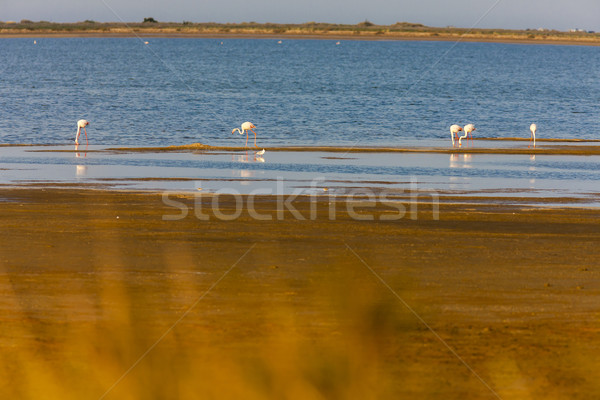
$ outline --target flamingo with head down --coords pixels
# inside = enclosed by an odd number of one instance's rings
[[[460,147],[462,145],[461,140],[462,142],[462,139],[470,137],[472,141],[472,131],[475,131],[476,129],[474,125],[473,124],[469,124],[464,126],[464,135],[459,138],[459,145]]]
[[[83,128],[85,134],[86,140],[86,145],[88,142],[87,133],[85,127],[90,124],[89,123],[87,120],[82,119],[77,122],[77,132],[76,136],[75,143],[78,144],[78,140],[79,138],[81,129]]]
[[[453,148],[455,144],[455,136],[457,141],[458,139],[459,141],[458,132],[459,132],[463,130],[463,128],[458,125],[452,125],[450,128],[452,142]]]
[[[537,125],[534,123],[530,125],[531,136],[530,137],[530,143],[529,148],[531,145],[531,140],[533,140],[533,145],[535,148],[536,135]]]

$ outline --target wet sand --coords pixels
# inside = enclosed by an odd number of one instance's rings
[[[345,203],[317,202],[312,219],[309,197],[298,197],[284,213],[276,197],[256,198],[254,204],[260,222],[244,210],[238,218],[227,221],[216,218],[235,214],[234,199],[221,196],[214,210],[212,196],[170,195],[166,204],[160,194],[77,189],[0,189],[0,205],[3,239],[0,243],[0,397],[5,398],[277,398],[302,399],[319,398],[570,399],[598,397],[600,389],[595,369],[600,353],[598,306],[600,291],[598,210],[525,208],[490,204],[470,205],[440,204],[438,221],[426,200],[399,220],[381,220],[401,212],[388,205],[355,209],[365,220],[351,219]]]

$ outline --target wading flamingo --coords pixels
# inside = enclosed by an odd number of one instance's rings
[[[455,144],[455,137],[456,135],[456,140],[459,140],[458,136],[458,132],[463,130],[463,128],[458,125],[452,125],[450,128],[453,148]]]
[[[476,129],[474,125],[473,124],[469,124],[464,126],[464,136],[461,136],[459,139],[459,146],[461,146],[461,140],[464,138],[468,138],[469,135],[472,141],[472,131],[475,131]]]
[[[90,124],[89,123],[87,120],[82,119],[77,122],[77,132],[76,136],[75,143],[78,144],[78,139],[80,135],[80,130],[83,128],[85,134],[86,140],[86,144],[88,144],[88,142],[87,133],[85,127]]]
[[[536,135],[537,125],[534,123],[530,125],[531,136],[530,139],[530,144],[528,147],[532,146],[531,145],[531,141],[533,138],[533,145],[535,148],[536,139]]]
[[[255,125],[250,122],[246,121],[248,122],[244,122],[241,126],[241,131],[239,128],[235,128],[232,130],[232,134],[235,133],[236,129],[242,136],[245,132],[247,136],[245,147],[246,146],[247,148],[248,136],[248,130],[253,132],[255,136],[255,147],[258,147],[256,143],[256,133],[251,129],[256,128]]]

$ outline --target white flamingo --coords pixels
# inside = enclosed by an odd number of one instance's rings
[[[88,144],[88,142],[87,133],[85,127],[90,124],[89,123],[87,120],[82,119],[77,121],[77,132],[75,142],[77,144],[79,144],[78,141],[80,134],[80,130],[83,128],[85,134],[86,140],[86,144]]]
[[[452,125],[450,128],[453,148],[455,144],[455,137],[456,135],[456,140],[459,140],[458,136],[458,132],[459,132],[463,130],[463,128],[458,125]]]
[[[531,145],[531,141],[533,138],[533,145],[535,148],[536,142],[536,135],[537,125],[534,123],[530,125],[531,136],[530,139],[530,144],[529,148]]]
[[[461,142],[463,138],[468,138],[469,135],[472,141],[472,131],[475,131],[476,129],[474,125],[473,124],[469,124],[464,126],[464,135],[459,138],[459,146],[461,146]]]
[[[247,137],[245,146],[247,147],[248,137],[248,131],[252,131],[254,133],[255,137],[254,144],[255,142],[255,147],[258,147],[256,143],[256,132],[253,131],[253,128],[256,128],[255,125],[248,121],[245,121],[241,126],[241,130],[238,128],[234,128],[232,131],[232,135],[236,130],[242,135],[243,135],[245,131]]]

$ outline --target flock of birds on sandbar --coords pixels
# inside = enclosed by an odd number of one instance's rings
[[[458,125],[452,125],[450,128],[452,143],[454,148],[456,140],[460,146],[458,147],[462,146],[462,139],[470,137],[472,141],[472,132],[476,130],[475,126],[473,124],[469,124],[464,126],[464,128]],[[460,137],[458,135],[459,131],[464,131],[464,135]]]
[[[453,148],[457,143],[460,148],[462,145],[462,139],[469,139],[473,140],[472,136],[472,132],[476,130],[475,125],[473,124],[468,124],[463,127],[459,125],[455,124],[450,126],[451,139]],[[252,123],[248,121],[241,124],[241,128],[234,128],[231,133],[233,134],[237,131],[241,135],[246,134],[245,148],[248,144],[249,135],[248,131],[254,132],[254,146],[257,147],[257,134],[253,129],[257,127]],[[87,133],[85,127],[89,125],[89,121],[82,119],[77,121],[77,132],[75,142],[78,146],[81,129],[83,129],[87,145],[88,141]],[[530,139],[530,147],[532,140],[534,148],[535,146],[537,126],[534,122],[530,127],[531,134]],[[265,154],[265,148],[259,151],[255,153],[259,156]],[[465,134],[459,137],[458,133],[462,131]]]
[[[475,125],[471,124],[468,124],[463,127],[459,125],[454,125],[450,126],[450,137],[452,140],[452,147],[454,147],[458,141],[458,147],[462,147],[462,139],[469,139],[473,140],[473,133],[472,133],[475,129]],[[533,147],[535,147],[535,133],[537,130],[537,124],[532,124],[528,127],[531,132],[531,136],[529,138],[529,147],[531,147],[531,143],[533,140]],[[462,136],[458,137],[458,132],[462,132],[466,133]]]
[[[476,130],[474,124],[468,124],[463,127],[455,124],[450,126],[450,130],[452,143],[453,148],[457,142],[459,147],[463,146],[462,145],[462,139],[466,139],[470,138],[472,141],[472,132]],[[532,140],[534,148],[536,144],[536,137],[537,125],[534,123],[530,125],[531,136],[530,137],[530,143],[529,147],[531,147]],[[464,135],[459,137],[457,132],[460,132],[463,131]]]

